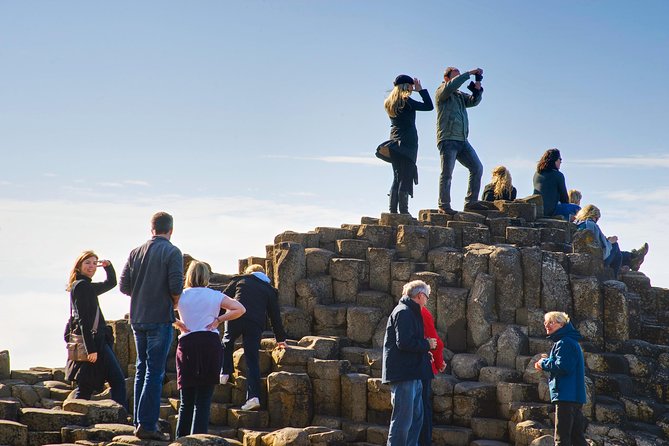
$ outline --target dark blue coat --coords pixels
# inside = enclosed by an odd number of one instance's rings
[[[582,404],[586,402],[585,373],[583,352],[578,342],[582,337],[571,323],[567,324],[547,337],[555,342],[548,357],[541,361],[542,369],[549,372],[549,386],[551,402],[574,402]]]
[[[431,367],[428,353],[430,349],[429,343],[425,338],[420,305],[405,295],[400,300],[388,319],[384,341],[382,372],[382,383],[389,383],[419,379],[419,380],[434,378]]]

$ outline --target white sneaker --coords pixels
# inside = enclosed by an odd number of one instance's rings
[[[229,375],[227,374],[220,374],[219,379],[220,384],[225,384],[227,383],[229,379]]]
[[[260,408],[259,398],[255,397],[250,399],[240,408],[243,410],[256,410]]]

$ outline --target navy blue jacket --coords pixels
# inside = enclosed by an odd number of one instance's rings
[[[390,383],[404,381],[430,379],[434,377],[431,367],[428,353],[430,349],[429,343],[425,338],[420,305],[407,296],[403,296],[388,319],[384,341],[384,345],[382,369],[382,383]]]
[[[564,176],[558,169],[549,169],[544,171],[535,173],[533,178],[534,194],[540,194],[543,200],[544,216],[553,216],[558,202],[565,203],[569,203],[568,194]]]
[[[547,337],[555,342],[548,357],[541,361],[541,368],[549,373],[549,386],[551,402],[572,402],[584,404],[586,400],[585,373],[583,352],[578,342],[582,337],[571,323],[567,324]]]

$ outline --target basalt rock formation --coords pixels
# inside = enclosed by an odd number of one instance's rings
[[[240,272],[249,264],[263,264],[279,292],[283,322],[290,338],[287,349],[276,349],[271,333],[262,341],[261,368],[263,379],[262,410],[241,411],[247,389],[242,345],[234,354],[235,372],[232,382],[215,387],[209,434],[181,438],[173,444],[203,445],[240,444],[257,446],[302,445],[381,445],[386,443],[391,408],[389,387],[381,383],[381,348],[386,322],[407,280],[422,279],[433,288],[428,305],[444,343],[448,369],[433,380],[433,445],[491,446],[552,444],[553,408],[549,401],[546,376],[532,367],[539,355],[550,350],[551,342],[544,336],[543,313],[554,310],[566,311],[583,337],[589,402],[583,408],[590,422],[586,436],[596,445],[654,445],[669,444],[669,290],[651,286],[650,279],[640,272],[625,272],[615,281],[588,232],[577,232],[570,222],[541,218],[541,203],[534,198],[512,202],[495,202],[488,211],[447,215],[430,210],[421,211],[417,220],[407,215],[382,214],[380,219],[363,217],[360,224],[344,224],[337,228],[319,227],[307,233],[285,232],[276,236],[263,257],[250,257],[239,261]],[[149,444],[133,437],[125,411],[102,394],[93,401],[69,400],[71,388],[59,369],[10,370],[9,353],[0,351],[0,444],[27,445],[70,443],[90,445]],[[114,349],[128,376],[128,390],[131,395],[135,360],[134,343],[127,319],[112,322],[116,340]],[[171,353],[161,409],[164,431],[174,430],[178,405],[174,358]],[[214,274],[212,288],[222,289],[231,276]]]

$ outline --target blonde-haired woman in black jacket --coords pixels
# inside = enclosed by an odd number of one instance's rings
[[[82,335],[87,354],[87,361],[76,361],[68,360],[66,366],[66,379],[77,382],[74,398],[90,399],[93,393],[103,391],[105,382],[110,383],[112,399],[128,409],[124,374],[112,349],[113,336],[107,327],[99,305],[98,296],[114,288],[117,282],[114,268],[109,260],[98,260],[98,256],[92,251],[84,251],[78,257],[70,274],[67,289],[70,293],[71,303],[71,314],[65,334],[66,341],[68,341],[70,331]],[[103,267],[107,275],[105,282],[91,282],[98,267]],[[98,321],[95,327],[95,321],[98,314]]]

